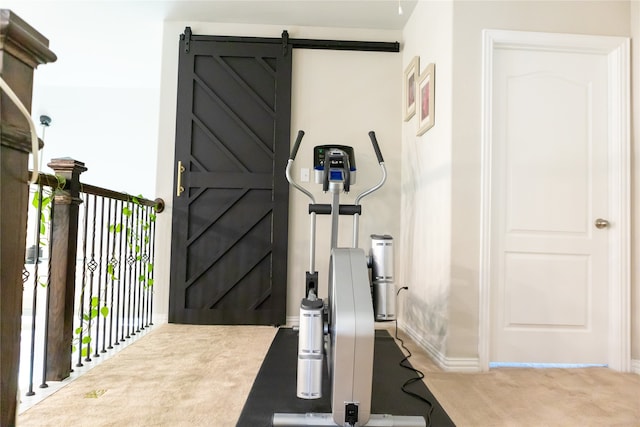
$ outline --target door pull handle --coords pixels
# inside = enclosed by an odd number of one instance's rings
[[[182,163],[182,161],[178,161],[177,170],[177,182],[176,197],[180,197],[182,192],[184,192],[184,188],[182,184],[182,175],[185,170],[185,168]]]

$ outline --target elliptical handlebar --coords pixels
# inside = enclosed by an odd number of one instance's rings
[[[355,206],[359,206],[361,200],[365,197],[376,191],[382,187],[386,181],[387,177],[387,173],[383,157],[376,138],[374,131],[370,131],[368,134],[372,143],[379,164],[382,172],[382,176],[379,182],[374,186],[364,191],[357,196],[355,200]],[[353,247],[358,247],[359,229],[359,215],[357,214],[353,216]]]
[[[303,137],[305,133],[303,130],[298,130],[298,134],[289,158],[294,161]]]
[[[316,204],[315,198],[312,193],[297,183],[296,183],[291,174],[291,169],[301,143],[303,137],[305,133],[301,130],[299,130],[294,146],[291,152],[290,158],[288,160],[285,174],[288,182],[295,188],[300,191],[304,194],[310,199],[312,204]]]
[[[384,163],[384,160],[377,141],[376,136],[374,131],[370,131],[368,134],[372,143],[379,164],[380,163]]]
[[[381,188],[386,181],[387,175],[386,169],[383,157],[377,141],[376,136],[374,131],[370,131],[368,134],[372,143],[378,162],[381,167],[382,171],[382,176],[380,181],[376,185],[369,189],[364,191],[356,197],[355,201],[355,205],[359,205],[361,199],[366,196]]]

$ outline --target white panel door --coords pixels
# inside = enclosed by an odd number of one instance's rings
[[[598,218],[608,220],[608,113],[607,56],[556,50],[515,48],[495,49],[493,60],[492,181],[491,312],[492,323],[490,357],[492,362],[575,363],[606,364],[608,359],[609,303],[608,298],[608,227],[598,228],[594,225]]]

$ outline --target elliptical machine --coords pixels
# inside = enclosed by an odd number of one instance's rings
[[[286,176],[289,183],[310,199],[309,210],[311,217],[310,268],[306,273],[305,294],[300,307],[297,378],[297,397],[304,399],[317,399],[322,397],[322,373],[325,353],[330,379],[331,413],[317,413],[295,414],[274,413],[273,426],[390,426],[411,427],[426,426],[425,418],[418,416],[395,416],[387,414],[371,414],[371,400],[375,330],[373,308],[367,258],[363,250],[358,248],[358,222],[361,211],[360,201],[381,187],[385,183],[387,174],[383,158],[374,131],[368,132],[382,172],[382,177],[378,184],[358,195],[353,205],[340,204],[340,193],[349,191],[356,180],[356,168],[353,148],[349,146],[335,145],[314,146],[314,175],[316,184],[322,184],[324,193],[328,191],[332,194],[331,204],[317,204],[314,195],[295,182],[291,175],[291,169],[305,132],[299,131],[286,168]],[[323,301],[318,294],[318,274],[315,269],[316,214],[331,214],[331,255],[330,259],[328,297]],[[337,248],[339,215],[353,215],[353,243],[351,248]]]

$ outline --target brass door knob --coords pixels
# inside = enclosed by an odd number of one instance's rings
[[[601,218],[597,218],[599,219],[596,219],[594,224],[596,228],[601,229],[607,228],[609,226],[609,222],[606,220]]]

